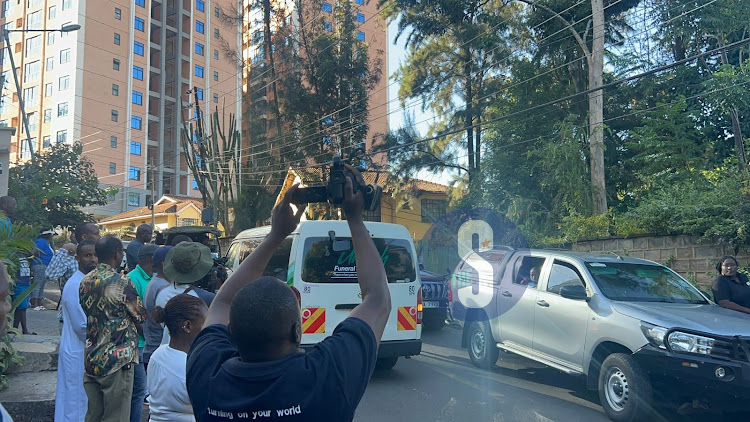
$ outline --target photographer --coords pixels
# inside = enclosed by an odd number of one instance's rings
[[[362,220],[363,192],[354,193],[351,179],[347,178],[342,206],[347,218],[357,259],[357,274],[363,300],[334,331],[333,335],[320,342],[308,354],[300,350],[302,330],[298,293],[281,280],[270,276],[261,277],[263,270],[280,244],[297,226],[305,207],[301,206],[295,214],[290,205],[297,186],[293,186],[273,211],[271,232],[244,262],[218,293],[209,310],[203,329],[193,343],[188,356],[187,371],[187,386],[197,421],[224,420],[246,414],[251,418],[258,414],[282,416],[287,420],[351,420],[374,368],[379,344],[391,307],[390,293],[382,260]],[[346,166],[360,184],[364,184],[361,175],[350,166]]]

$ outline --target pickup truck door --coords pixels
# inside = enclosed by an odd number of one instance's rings
[[[534,350],[546,354],[555,361],[578,370],[582,369],[583,359],[588,322],[590,317],[591,310],[587,301],[568,299],[559,295],[561,287],[572,285],[586,285],[579,269],[572,263],[556,259],[552,263],[550,271],[543,274],[541,286],[537,294],[535,302],[533,345]]]
[[[517,345],[522,346],[530,350],[532,347],[534,319],[537,297],[537,289],[535,285],[527,284],[529,272],[532,267],[540,267],[544,261],[544,257],[534,257],[529,252],[517,253],[517,257],[509,262],[511,271],[505,271],[504,275],[498,290],[498,302],[500,321],[501,342],[511,345]]]

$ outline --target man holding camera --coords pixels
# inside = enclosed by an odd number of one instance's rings
[[[305,207],[301,206],[295,214],[292,210],[291,201],[297,186],[292,187],[273,211],[271,232],[221,288],[209,309],[203,330],[193,342],[187,361],[187,386],[197,421],[215,421],[231,418],[283,417],[287,420],[352,420],[356,408],[363,395],[375,365],[378,347],[391,309],[391,301],[384,266],[361,216],[365,195],[360,191],[354,192],[352,180],[347,177],[342,206],[348,222],[357,259],[357,274],[363,300],[334,331],[333,335],[320,342],[308,354],[300,350],[302,330],[298,293],[276,277],[260,276],[279,244],[297,227]],[[350,166],[346,166],[360,185],[365,185],[361,175]]]

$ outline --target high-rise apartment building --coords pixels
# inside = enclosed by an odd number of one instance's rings
[[[356,39],[366,44],[371,62],[380,59],[382,71],[379,82],[368,92],[368,117],[369,129],[366,138],[361,140],[368,151],[374,138],[386,134],[388,130],[388,83],[387,70],[388,44],[385,21],[378,14],[377,0],[303,0],[302,12],[296,8],[298,3],[292,0],[269,0],[272,6],[271,28],[272,38],[277,31],[296,40],[274,39],[272,43],[284,43],[288,45],[298,45],[303,42],[313,44],[322,31],[330,33],[336,32],[344,2],[350,2],[352,18],[356,27]],[[295,130],[286,130],[284,135],[279,136],[274,129],[274,117],[267,107],[258,107],[274,100],[271,88],[273,82],[282,80],[285,73],[297,70],[283,62],[279,55],[275,55],[275,68],[278,72],[275,79],[271,76],[269,58],[264,55],[264,15],[261,2],[254,0],[243,0],[242,58],[244,62],[242,86],[243,92],[243,142],[250,145],[247,160],[259,153],[253,149],[253,143],[263,142],[262,136],[258,139],[258,124],[267,126],[272,145],[275,138],[281,140],[275,144],[293,142],[308,144],[312,141],[307,137],[293,140]],[[385,164],[380,156],[375,159],[380,164]],[[305,55],[301,48],[297,54]],[[319,138],[325,138],[327,134],[321,134]],[[307,38],[303,41],[303,32]],[[342,124],[335,127],[347,127]],[[322,54],[329,54],[325,49]],[[300,12],[304,16],[299,19]],[[263,110],[259,116],[258,110]]]
[[[158,199],[162,194],[200,196],[185,159],[181,142],[183,119],[194,117],[195,91],[202,110],[208,112],[218,108],[241,116],[241,63],[232,58],[241,42],[239,26],[225,17],[238,8],[236,0],[2,0],[1,25],[9,30],[58,29],[67,24],[82,25],[76,32],[13,32],[9,34],[29,124],[30,137],[35,151],[50,147],[53,142],[81,142],[84,155],[93,162],[101,184],[119,188],[108,205],[88,210],[98,216],[108,216],[146,205],[147,198],[152,194]],[[3,50],[0,68],[6,79],[0,110],[0,123],[18,128],[11,147],[11,162],[30,158],[7,50]]]

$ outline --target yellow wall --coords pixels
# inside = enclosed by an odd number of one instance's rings
[[[124,221],[106,222],[100,223],[101,227],[111,231],[115,231],[131,225],[135,228],[141,224],[151,224],[151,219],[150,214],[136,219],[129,219]],[[168,214],[166,215],[155,215],[155,223],[157,230],[163,230],[177,226],[178,214]],[[201,225],[201,212],[193,207],[186,207],[179,213],[179,218],[193,219],[197,220],[197,225]],[[223,227],[220,223],[218,229],[224,232]]]
[[[448,200],[448,196],[445,194],[426,193],[414,198],[409,201],[410,209],[405,210],[398,206],[400,197],[388,197],[384,196],[381,200],[381,220],[382,222],[399,224],[405,226],[412,235],[413,240],[416,242],[422,239],[433,223],[423,223],[421,217],[421,199],[429,199]]]

